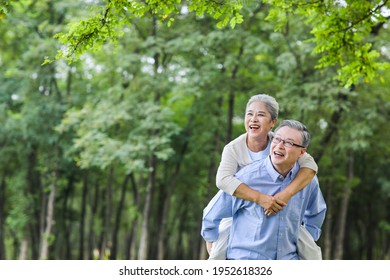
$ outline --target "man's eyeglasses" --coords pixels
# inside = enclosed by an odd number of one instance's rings
[[[294,143],[292,141],[286,140],[283,139],[277,136],[275,136],[274,138],[273,136],[272,142],[275,144],[279,144],[281,141],[285,147],[288,148],[292,148],[294,146],[302,148],[306,148],[305,147]]]

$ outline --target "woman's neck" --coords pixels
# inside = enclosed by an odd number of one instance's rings
[[[255,138],[247,137],[247,145],[249,149],[253,152],[258,152],[262,151],[266,149],[268,145],[268,135],[267,137]]]

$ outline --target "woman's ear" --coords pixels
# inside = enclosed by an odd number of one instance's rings
[[[275,126],[277,122],[277,119],[273,119],[271,122],[271,128],[272,130]]]

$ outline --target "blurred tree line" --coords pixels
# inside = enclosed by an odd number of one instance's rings
[[[232,28],[219,26],[210,14],[195,14],[184,2],[167,26],[156,12],[145,11],[144,16],[128,18],[130,24],[118,24],[121,35],[109,41],[111,29],[93,34],[103,40],[98,45],[86,39],[84,49],[71,64],[62,59],[42,65],[46,57],[55,57],[57,50],[70,51],[53,36],[72,29],[68,24],[79,20],[90,27],[84,19],[98,11],[104,10],[104,1],[21,0],[8,2],[0,17],[0,259],[207,259],[207,252],[200,234],[202,211],[216,191],[215,176],[223,146],[244,131],[243,119],[246,102],[250,96],[260,93],[272,94],[278,101],[281,108],[279,119],[296,119],[306,123],[313,137],[309,150],[319,165],[319,181],[328,205],[328,211],[320,242],[325,259],[390,259],[390,180],[388,169],[390,162],[390,133],[388,126],[390,111],[390,70],[378,63],[388,63],[390,56],[389,28],[387,22],[371,20],[365,26],[370,49],[364,43],[355,53],[361,64],[343,60],[335,50],[343,47],[336,44],[323,56],[312,39],[314,14],[311,21],[305,21],[287,9],[276,15],[272,1],[247,1],[240,11],[244,19]],[[348,1],[326,1],[341,17],[345,11],[372,10],[379,5],[386,17],[387,1],[361,1],[354,6]],[[353,47],[352,36],[362,34],[345,32],[344,39],[348,49]],[[344,68],[353,78],[345,79]],[[275,31],[276,19],[283,22]],[[367,63],[370,58],[376,58],[376,64]],[[329,43],[336,37],[329,32]],[[343,76],[343,85],[335,77]],[[127,1],[107,1],[116,4]],[[157,6],[158,1],[146,1]],[[332,56],[339,64],[331,63]],[[319,67],[319,61],[327,67]]]

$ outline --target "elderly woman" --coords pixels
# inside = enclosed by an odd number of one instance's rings
[[[305,187],[313,178],[318,170],[317,164],[309,154],[305,153],[299,160],[300,169],[295,179],[282,191],[273,196],[268,195],[255,191],[240,181],[234,176],[236,172],[244,166],[256,160],[262,160],[268,156],[270,152],[270,145],[272,137],[271,129],[276,125],[279,111],[279,105],[273,97],[265,94],[258,94],[250,98],[246,106],[245,119],[245,128],[246,132],[230,142],[224,147],[220,163],[216,177],[217,186],[220,190],[237,197],[257,203],[263,207],[266,215],[271,215],[276,213],[282,209],[287,204],[291,197]],[[227,243],[231,224],[231,219],[225,219],[221,222],[219,237],[217,241],[207,244],[207,248],[210,254],[209,259],[225,259]]]

